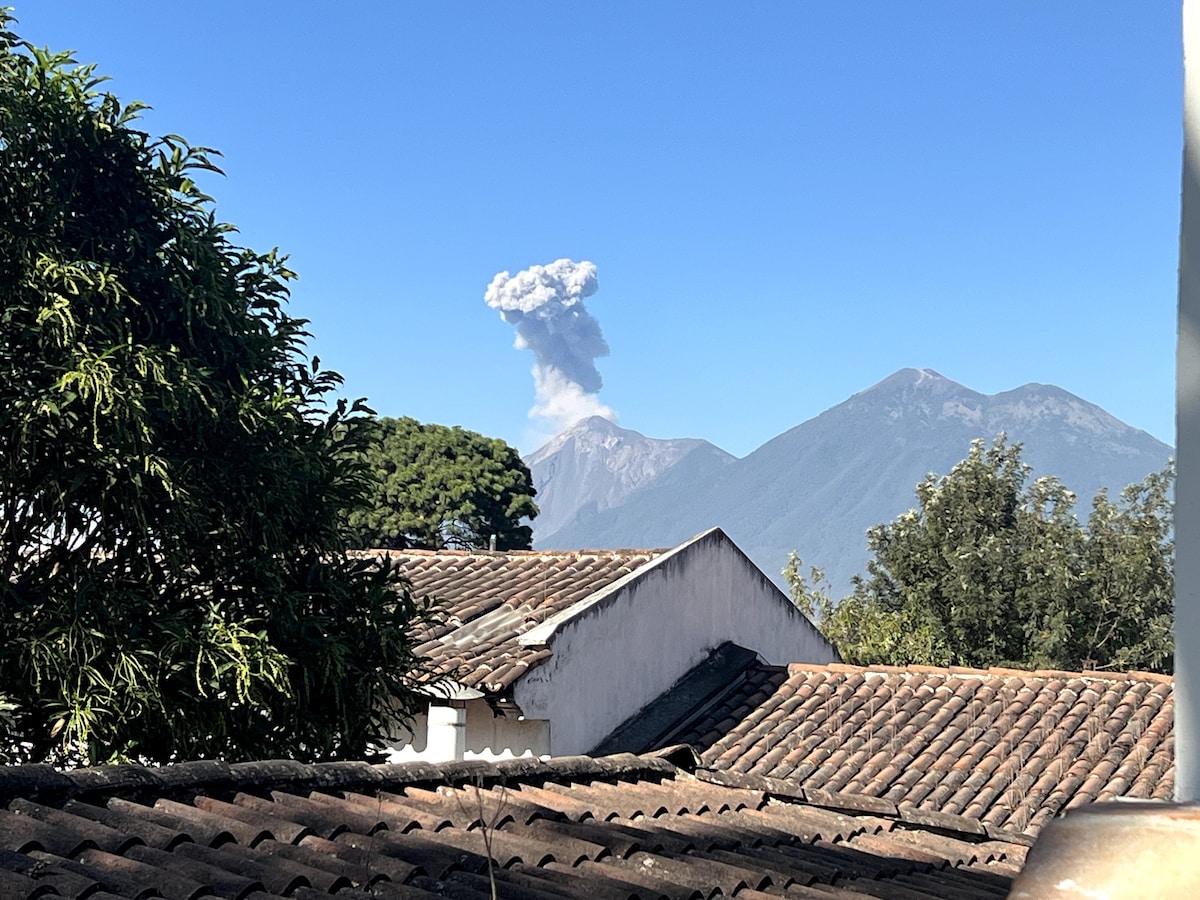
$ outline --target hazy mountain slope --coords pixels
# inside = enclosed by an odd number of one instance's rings
[[[534,541],[541,547],[543,539],[568,524],[578,522],[623,503],[631,494],[684,463],[690,477],[698,477],[711,468],[718,468],[733,460],[733,456],[706,441],[698,439],[653,439],[620,427],[601,417],[591,417],[576,424],[524,459],[531,472],[538,494],[536,499],[540,512],[534,523]]]
[[[964,456],[973,437],[991,439],[1002,430],[1025,444],[1025,458],[1039,474],[1055,474],[1080,495],[1079,513],[1085,517],[1094,489],[1104,485],[1115,491],[1163,466],[1172,451],[1168,446],[1060,388],[1033,384],[993,396],[980,394],[928,370],[905,369],[763,445],[751,454],[699,479],[664,478],[630,495],[624,504],[578,520],[548,535],[541,545],[557,547],[660,546],[674,544],[712,525],[720,525],[769,574],[776,575],[793,548],[808,562],[822,566],[839,592],[847,588],[850,576],[863,569],[866,561],[865,530],[915,505],[914,485],[928,472],[944,473]]]

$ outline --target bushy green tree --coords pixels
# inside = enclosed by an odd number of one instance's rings
[[[367,505],[347,517],[356,542],[362,547],[436,549],[448,547],[487,549],[494,535],[497,550],[529,549],[533,530],[521,521],[537,515],[531,474],[514,448],[505,443],[462,428],[423,423],[409,418],[381,418],[370,424],[371,439],[363,457],[374,482]]]
[[[0,695],[8,724],[0,754],[19,760],[101,761],[124,758],[359,756],[391,721],[415,707],[401,679],[414,665],[408,626],[423,613],[388,569],[346,555],[341,511],[360,503],[369,481],[359,459],[366,438],[361,407],[325,403],[341,380],[304,357],[305,323],[284,313],[291,274],[278,252],[262,254],[237,246],[192,178],[197,171],[214,171],[212,153],[175,137],[153,139],[137,129],[138,104],[123,105],[71,57],[33,48],[13,34],[11,16],[0,11],[0,623]]]
[[[916,488],[919,507],[867,531],[872,556],[865,577],[856,577],[852,594],[835,605],[821,586],[819,569],[807,580],[795,554],[784,571],[797,604],[816,619],[847,661],[865,664],[1009,665],[1037,667],[1170,670],[1172,650],[1173,551],[1169,492],[1173,471],[1171,466],[1126,489],[1116,504],[1101,491],[1084,528],[1074,513],[1075,496],[1052,476],[1030,480],[1031,468],[1021,460],[1021,444],[1008,444],[1003,434],[989,447],[975,440],[966,458],[944,477],[928,476]]]
[[[830,597],[822,569],[813,566],[805,577],[802,559],[792,552],[783,573],[793,601],[808,618],[818,624],[823,634],[838,650],[843,661],[855,665],[877,664],[900,665],[912,663],[931,665],[949,665],[952,655],[941,628],[914,607],[892,610],[855,593],[837,602]]]
[[[1074,623],[1072,657],[1107,667],[1171,672],[1173,646],[1174,550],[1170,491],[1174,475],[1173,465],[1126,488],[1115,503],[1103,491],[1095,498],[1087,526],[1088,538],[1083,555],[1082,579],[1089,602]]]

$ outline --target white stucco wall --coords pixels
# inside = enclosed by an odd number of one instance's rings
[[[835,661],[835,650],[781,592],[718,528],[696,537],[524,635],[522,643],[549,645],[554,655],[517,682],[513,698],[526,716],[551,722],[550,751],[555,755],[586,753],[625,720],[655,698],[726,640],[755,651],[770,664]]]
[[[522,720],[512,717],[496,717],[484,701],[474,701],[479,705],[468,704],[466,758],[495,759],[510,758],[516,756],[542,756],[550,753],[550,723],[544,720],[526,718]]]
[[[528,718],[521,720],[511,717],[496,717],[485,700],[466,701],[466,750],[463,758],[493,760],[525,756],[541,756],[550,753],[550,722]],[[397,735],[385,741],[390,762],[421,760],[432,762],[444,761],[450,757],[428,746],[428,716],[422,714],[414,718],[412,732]]]

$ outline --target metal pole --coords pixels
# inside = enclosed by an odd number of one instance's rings
[[[1175,502],[1176,590],[1175,605],[1175,697],[1176,799],[1181,802],[1200,799],[1200,0],[1183,0],[1184,109],[1184,142],[1181,213],[1176,413],[1177,476]]]

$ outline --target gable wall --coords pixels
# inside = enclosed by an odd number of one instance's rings
[[[790,601],[718,528],[704,533],[607,589],[558,622],[548,623],[545,632],[525,637],[549,644],[554,656],[516,682],[514,698],[527,717],[551,721],[551,752],[556,755],[586,753],[630,716],[654,699],[725,640],[755,651],[769,664],[835,661],[835,651]]]

